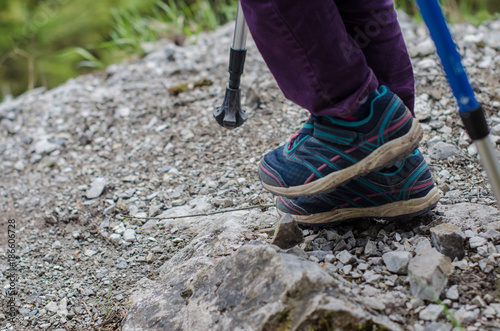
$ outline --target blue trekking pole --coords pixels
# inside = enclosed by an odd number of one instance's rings
[[[461,59],[445,20],[442,10],[437,0],[416,0],[423,18],[428,28],[435,45],[448,81],[459,107],[459,114],[467,132],[475,144],[477,148],[482,165],[486,172],[498,205],[500,205],[500,168],[496,154],[495,148],[488,138],[489,134],[489,129],[484,112],[480,104],[475,97],[474,93],[462,64]]]

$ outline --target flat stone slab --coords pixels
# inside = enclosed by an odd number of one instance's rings
[[[251,227],[264,227],[277,220],[274,213],[252,210],[174,220],[180,225],[200,229],[197,237],[165,263],[161,268],[159,277],[154,281],[145,278],[136,285],[136,291],[130,298],[132,305],[124,322],[123,330],[230,330],[236,327],[240,330],[310,330],[326,325],[332,329],[365,328],[375,326],[396,330],[402,329],[381,312],[374,311],[367,303],[367,297],[363,294],[354,295],[350,284],[346,285],[342,280],[335,277],[319,264],[308,260],[308,255],[295,245],[293,249],[302,254],[291,254],[291,250],[285,251],[261,238],[244,243],[240,240]]]
[[[237,326],[237,330],[307,330],[327,327],[332,330],[361,329],[376,327],[394,330],[401,329],[383,316],[377,316],[365,308],[350,295],[339,288],[338,282],[317,264],[283,252],[275,247],[256,243],[243,246],[230,256],[218,259],[203,256],[189,259],[183,263],[174,267],[149,289],[136,297],[123,326],[123,331],[154,330],[231,330]]]
[[[466,203],[459,203],[451,205],[438,205],[438,209],[443,215],[444,221],[455,225],[461,229],[466,229],[477,230],[481,228],[486,228],[487,224],[500,220],[500,210],[491,206],[474,203]]]

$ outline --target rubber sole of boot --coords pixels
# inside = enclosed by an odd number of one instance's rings
[[[414,119],[411,128],[407,134],[384,144],[371,153],[362,160],[349,167],[336,171],[324,177],[303,185],[288,187],[281,187],[269,185],[262,182],[263,187],[274,194],[291,198],[303,196],[314,196],[323,193],[327,193],[350,180],[354,179],[373,171],[393,165],[395,162],[403,160],[410,156],[417,147],[423,135],[423,131],[418,121]]]
[[[294,220],[298,223],[310,225],[329,224],[362,218],[383,219],[387,220],[398,219],[408,219],[426,214],[435,208],[441,196],[439,190],[434,187],[426,196],[405,201],[399,201],[375,207],[358,208],[346,208],[338,209],[333,211],[309,215],[291,215]],[[277,212],[283,214],[282,210]]]

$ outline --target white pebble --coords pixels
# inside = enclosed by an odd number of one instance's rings
[[[477,236],[473,236],[475,237],[471,237],[469,240],[470,247],[474,249],[484,245],[488,242],[487,241],[485,238]]]
[[[84,253],[85,255],[90,257],[96,254],[97,252],[97,251],[89,249],[86,249]]]
[[[121,240],[121,235],[116,233],[114,233],[110,235],[110,240],[115,243],[119,243]]]
[[[450,299],[451,300],[457,300],[459,297],[458,286],[456,285],[452,285],[446,292],[446,298]]]
[[[125,240],[123,241],[132,242],[136,240],[136,234],[135,230],[131,229],[126,229],[123,234],[123,238]]]

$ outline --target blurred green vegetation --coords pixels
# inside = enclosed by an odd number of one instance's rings
[[[0,0],[0,101],[7,95],[17,96],[27,90],[40,86],[55,87],[69,78],[98,69],[103,69],[109,64],[143,56],[142,43],[168,37],[181,45],[185,38],[205,30],[211,30],[235,17],[237,4],[237,0],[44,0]],[[476,23],[492,17],[491,13],[500,11],[500,0],[441,0],[449,19],[454,22],[470,21]],[[419,15],[414,0],[396,0],[396,5],[412,15]]]
[[[475,24],[479,24],[484,21],[496,17],[500,11],[500,0],[440,0],[444,12],[447,18],[447,20],[453,23],[457,23],[470,22]],[[412,16],[416,16],[420,21],[420,16],[418,12],[418,8],[415,0],[395,0],[396,6],[402,9]]]
[[[185,37],[198,33],[203,30],[210,30],[232,19],[236,13],[236,0],[58,0],[0,0],[0,101],[7,95],[17,96],[27,90],[40,86],[55,87],[70,78],[128,59],[144,55],[140,43],[166,38],[170,38],[181,44]]]

